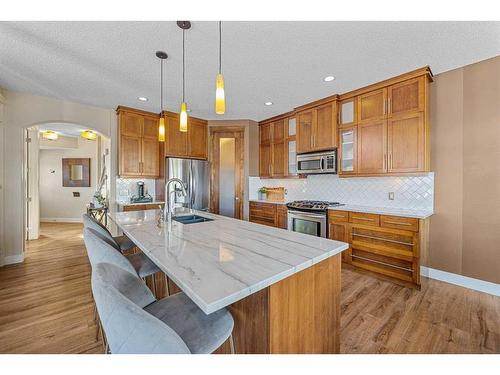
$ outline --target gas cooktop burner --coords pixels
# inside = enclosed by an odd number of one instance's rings
[[[306,211],[324,211],[328,209],[328,207],[338,206],[342,205],[338,202],[320,201],[305,200],[303,201],[294,201],[287,204],[287,208],[292,209]]]

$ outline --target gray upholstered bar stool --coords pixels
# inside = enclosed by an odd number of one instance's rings
[[[114,264],[137,274],[141,279],[162,271],[143,253],[138,253],[125,256],[117,249],[113,245],[110,239],[90,227],[86,227],[84,230],[84,240],[90,261],[92,267],[99,262],[106,262]],[[153,293],[156,294],[155,282],[152,282]]]
[[[98,221],[86,213],[82,215],[83,219],[84,227],[93,229],[110,240],[114,247],[118,248],[122,252],[132,249],[137,246],[125,235],[119,236],[112,236],[108,229]]]
[[[99,263],[92,269],[92,289],[109,345],[111,353],[117,354],[124,353],[137,354],[141,353],[194,354],[208,354],[213,352],[229,338],[234,354],[234,344],[232,340],[232,332],[234,325],[233,317],[225,308],[209,315],[204,314],[185,294],[181,293],[156,301],[144,282],[134,274],[118,266],[107,263]]]

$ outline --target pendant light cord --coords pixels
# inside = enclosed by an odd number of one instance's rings
[[[161,114],[163,111],[163,59],[161,59],[161,75],[160,86],[161,84],[160,91],[160,104]]]
[[[219,21],[219,74],[221,74],[221,59],[222,49],[221,32],[221,21]]]
[[[185,29],[183,29],[183,59],[182,63],[183,75],[183,85],[182,89],[183,91],[182,98],[182,102],[185,102]]]

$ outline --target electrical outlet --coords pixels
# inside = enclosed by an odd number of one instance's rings
[[[394,200],[394,192],[389,192],[388,197],[389,200]]]

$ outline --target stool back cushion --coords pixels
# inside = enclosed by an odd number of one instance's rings
[[[121,268],[109,263],[99,263],[92,269],[92,289],[97,308],[109,345],[112,354],[154,354],[158,353],[171,354],[190,354],[189,349],[179,335],[163,322],[147,312],[124,294],[123,290],[133,289],[137,291],[143,290],[144,297],[147,293],[147,287],[142,280],[135,275]]]
[[[135,269],[126,257],[121,252],[111,245],[108,238],[91,228],[84,228],[84,240],[90,262],[93,268],[96,264],[104,262],[113,264],[126,270],[133,273],[136,273]]]
[[[119,245],[116,242],[111,234],[106,227],[99,222],[97,220],[85,213],[85,214],[82,215],[84,227],[86,228],[90,228],[94,230],[100,234],[108,239],[109,243],[111,243],[113,247],[119,249]]]

